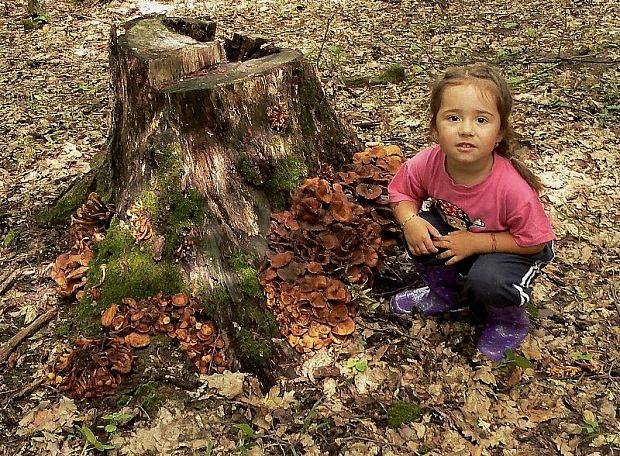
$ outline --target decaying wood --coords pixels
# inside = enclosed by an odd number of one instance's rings
[[[266,249],[271,213],[277,199],[285,201],[288,190],[278,190],[272,179],[278,171],[288,179],[289,171],[277,167],[289,159],[302,164],[311,175],[324,163],[338,165],[350,159],[361,145],[350,128],[342,123],[330,105],[313,68],[298,51],[267,46],[266,38],[237,34],[223,43],[214,39],[215,27],[213,22],[149,16],[129,21],[122,32],[113,28],[110,56],[114,102],[112,129],[108,143],[108,162],[113,198],[121,215],[136,201],[144,190],[156,186],[163,151],[177,151],[182,171],[181,191],[193,190],[204,197],[206,218],[196,230],[200,238],[194,244],[199,247],[183,257],[187,283],[198,283],[208,292],[224,286],[234,303],[242,306],[243,296],[236,273],[229,268],[225,259],[235,252],[253,253],[261,259]],[[232,331],[234,318],[230,309],[220,309],[219,323]],[[160,228],[154,220],[153,232],[161,234]],[[273,188],[285,194],[273,194]]]
[[[14,336],[5,343],[0,350],[0,364],[6,362],[10,354],[26,339],[31,336],[48,323],[57,315],[57,309],[53,308],[35,319],[35,320],[26,327],[22,329]]]
[[[312,173],[323,162],[341,163],[353,155],[360,144],[354,134],[340,122],[327,100],[314,71],[299,52],[289,49],[261,48],[265,40],[235,34],[228,47],[213,39],[213,33],[199,34],[196,30],[214,30],[211,22],[185,24],[181,18],[167,19],[146,17],[130,21],[123,34],[114,29],[111,42],[111,67],[115,99],[113,127],[109,142],[112,187],[121,213],[136,199],[142,189],[149,186],[157,172],[157,151],[167,147],[180,147],[183,161],[183,186],[199,191],[205,197],[209,218],[204,227],[208,255],[197,254],[188,274],[202,281],[209,288],[224,283],[236,298],[234,279],[222,265],[221,258],[231,250],[265,252],[272,203],[259,183],[249,182],[240,168],[242,163],[255,169],[260,181],[267,182],[277,163],[293,155],[303,161]],[[288,115],[280,128],[275,128],[267,113],[275,106],[284,106]]]

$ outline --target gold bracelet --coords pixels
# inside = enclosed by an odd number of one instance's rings
[[[416,213],[414,213],[408,217],[402,224],[401,222],[401,228],[404,228],[407,223],[408,222],[412,219],[419,215]]]
[[[497,251],[497,243],[496,234],[494,233],[489,233],[491,234],[492,244],[492,251],[493,253]]]

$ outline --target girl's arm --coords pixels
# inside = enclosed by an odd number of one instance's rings
[[[394,203],[389,203],[397,222],[402,226],[404,225],[409,218],[415,216],[419,211],[419,207],[415,202],[411,201],[402,201]]]
[[[431,237],[440,236],[439,231],[431,224],[418,215],[419,207],[415,202],[407,200],[390,204],[395,217],[397,221],[402,228],[410,252],[414,255],[423,255],[438,252]]]
[[[435,246],[447,250],[436,256],[441,259],[449,258],[446,264],[453,264],[465,258],[474,254],[480,254],[501,252],[525,255],[540,253],[545,247],[545,243],[539,244],[534,246],[522,247],[517,244],[512,235],[508,231],[489,233],[474,233],[467,231],[454,231],[447,235],[438,237],[433,240]]]
[[[524,247],[518,245],[509,231],[503,231],[505,232],[487,233],[470,233],[476,236],[477,251],[474,253],[486,253],[503,252],[524,255],[535,254],[540,252],[545,248],[545,243],[532,246]]]

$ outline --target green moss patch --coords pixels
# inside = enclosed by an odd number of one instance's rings
[[[148,242],[140,245],[136,245],[131,231],[125,227],[115,218],[112,223],[104,239],[95,247],[94,256],[89,269],[88,282],[91,286],[100,282],[102,271],[101,266],[106,264],[106,273],[105,280],[100,289],[100,293],[97,299],[97,308],[102,309],[115,302],[119,302],[124,297],[132,297],[138,299],[149,297],[161,291],[165,294],[177,293],[183,289],[183,280],[180,267],[170,258],[156,264],[152,257],[152,245]]]
[[[209,292],[203,292],[202,306],[207,316],[212,317],[218,314],[219,310],[222,306],[230,306],[232,301],[228,292],[224,286],[221,286]]]
[[[68,325],[68,333],[74,337],[80,336],[93,337],[99,337],[103,335],[103,329],[100,323],[100,317],[103,307],[97,306],[97,303],[93,301],[86,295],[70,309],[71,319]]]
[[[389,408],[387,413],[388,417],[388,425],[391,427],[396,428],[405,423],[409,423],[418,420],[424,413],[424,409],[417,404],[401,401],[396,402]]]
[[[38,223],[43,224],[65,224],[69,222],[71,217],[82,204],[85,203],[90,192],[93,182],[91,177],[84,177],[76,182],[71,188],[54,203],[41,211],[36,217]]]
[[[239,287],[243,295],[243,302],[233,304],[233,318],[244,327],[254,327],[267,337],[275,337],[278,333],[277,323],[272,312],[265,308],[264,304],[264,295],[258,279],[258,271],[255,266],[259,261],[253,253],[235,252],[228,261],[228,266],[237,274]]]
[[[294,190],[308,174],[308,169],[305,163],[301,158],[293,156],[289,156],[277,162],[271,174],[271,178],[266,186],[267,194],[273,207],[277,210],[282,209],[286,204],[290,191]]]
[[[238,164],[237,168],[241,174],[247,182],[255,187],[263,186],[264,182],[259,169],[258,168],[249,157],[243,157]]]
[[[354,87],[352,88],[369,86],[384,85],[388,83],[399,84],[405,82],[407,78],[406,72],[404,66],[397,64],[392,64],[384,71],[376,75],[361,75],[345,78],[344,83],[349,87]]]
[[[201,221],[205,214],[205,204],[203,196],[195,190],[191,189],[186,193],[178,191],[168,193],[162,196],[159,204],[164,203],[164,206],[170,208],[166,218],[169,227],[180,228],[188,226],[195,221]]]
[[[397,64],[392,64],[384,72],[377,76],[377,80],[382,81],[386,83],[393,83],[397,84],[407,81],[406,72],[404,66]]]
[[[183,192],[181,183],[182,173],[182,164],[179,147],[159,147],[152,153],[157,165],[157,174],[151,187],[143,190],[138,200],[144,209],[148,211],[155,223],[160,229],[166,240],[163,254],[165,258],[172,258],[173,253],[182,241],[183,234],[193,226],[203,224],[206,216],[205,203],[204,197],[197,191],[193,189]]]
[[[158,382],[150,381],[139,386],[136,391],[135,397],[140,403],[140,405],[148,409],[155,409],[160,407],[166,400],[166,394],[162,390],[161,386]]]
[[[239,280],[239,286],[246,297],[251,298],[264,298],[263,292],[259,282],[257,269],[253,265],[256,261],[253,255],[247,255],[240,253],[234,253],[229,261],[230,266],[236,273]]]
[[[249,330],[243,329],[236,332],[235,338],[239,348],[239,355],[243,364],[249,364],[261,366],[266,366],[272,358],[272,351],[267,342],[264,342],[255,337]]]

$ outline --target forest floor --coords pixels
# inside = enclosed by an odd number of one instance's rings
[[[620,146],[620,4],[615,0],[450,2],[442,0],[301,0],[114,2],[48,1],[49,25],[31,32],[21,26],[27,2],[0,1],[0,339],[3,343],[44,312],[58,308],[57,318],[19,346],[0,370],[0,454],[95,454],[97,444],[113,442],[115,454],[443,455],[620,455],[620,185],[617,171]],[[181,357],[153,357],[153,365],[141,366],[136,387],[123,396],[94,401],[66,399],[44,376],[57,353],[71,343],[64,326],[70,304],[59,302],[48,269],[57,255],[67,250],[67,228],[37,226],[35,215],[89,168],[90,157],[104,146],[110,120],[108,54],[110,26],[144,13],[168,11],[172,15],[211,16],[218,24],[220,38],[236,31],[262,34],[280,46],[299,48],[318,66],[319,75],[340,116],[355,126],[360,139],[399,145],[408,157],[429,143],[427,99],[431,80],[448,66],[481,61],[494,63],[504,72],[516,95],[514,122],[527,163],[547,185],[541,196],[557,232],[556,257],[535,284],[532,331],[517,356],[503,363],[491,363],[474,350],[478,327],[466,315],[399,321],[386,315],[382,296],[380,309],[356,316],[360,331],[354,343],[300,358],[296,378],[283,379],[268,392],[261,392],[256,377],[240,373],[208,378],[179,373],[186,366]],[[343,82],[350,76],[379,74],[395,63],[405,67],[406,82],[348,88]],[[133,416],[127,424],[119,412]]]

